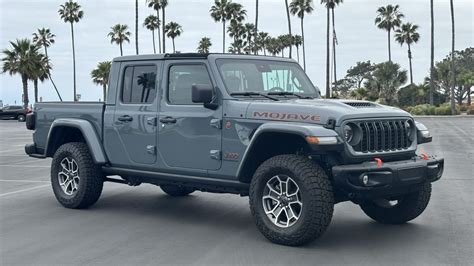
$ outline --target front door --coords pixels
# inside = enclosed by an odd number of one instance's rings
[[[172,168],[211,170],[216,170],[220,168],[221,164],[220,158],[221,142],[221,134],[220,123],[222,116],[222,109],[213,110],[205,108],[202,104],[193,103],[191,99],[192,84],[209,85],[213,84],[212,76],[208,70],[207,60],[187,62],[183,60],[176,61],[167,61],[165,64],[165,73],[163,85],[165,91],[160,106],[159,125],[158,149],[166,166]]]
[[[159,73],[160,63],[146,62],[131,62],[122,64],[119,87],[119,93],[115,109],[113,127],[116,132],[116,143],[114,143],[112,158],[115,164],[127,167],[134,167],[138,165],[150,165],[155,163],[157,154],[156,150],[157,138],[157,107],[158,99],[157,95],[158,81],[157,77]]]

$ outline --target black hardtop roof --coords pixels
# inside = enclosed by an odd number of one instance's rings
[[[136,55],[117,57],[112,60],[115,62],[133,61],[156,60],[168,60],[191,59],[206,59],[210,58],[217,59],[221,58],[228,59],[263,59],[270,60],[285,61],[294,62],[294,60],[286,58],[270,56],[253,55],[241,54],[213,53],[205,53],[207,54],[199,53],[177,53],[173,54],[156,54]]]

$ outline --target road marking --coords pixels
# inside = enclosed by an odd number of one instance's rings
[[[10,180],[0,179],[0,182],[18,182],[35,183],[50,183],[50,181],[40,180]]]
[[[45,184],[47,185],[43,185],[30,188],[14,191],[1,194],[0,193],[0,198],[7,196],[16,194],[30,191],[42,188],[49,187],[50,187],[50,184]]]

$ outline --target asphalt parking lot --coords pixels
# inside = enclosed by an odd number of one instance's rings
[[[390,226],[377,224],[364,215],[357,205],[350,203],[343,203],[336,206],[331,226],[322,238],[308,246],[293,248],[271,244],[257,231],[250,214],[247,199],[235,195],[195,193],[188,197],[178,199],[168,197],[157,187],[150,185],[131,187],[118,184],[106,183],[100,200],[92,208],[85,210],[75,210],[65,209],[56,202],[49,181],[50,159],[40,160],[27,157],[23,150],[24,144],[31,142],[31,131],[26,131],[24,123],[13,121],[0,121],[0,265],[62,264],[135,265],[139,264],[168,265],[194,264],[199,265],[323,265],[327,264],[340,265],[474,265],[474,118],[459,118],[417,118],[431,129],[434,139],[433,143],[424,145],[422,149],[429,154],[436,154],[446,159],[445,173],[442,179],[433,185],[433,195],[429,206],[423,215],[409,224],[398,226]]]

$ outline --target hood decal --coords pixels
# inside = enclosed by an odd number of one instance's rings
[[[318,115],[308,114],[295,113],[273,112],[259,111],[255,111],[252,113],[252,117],[256,119],[272,120],[289,121],[305,121],[320,122],[322,118]]]

